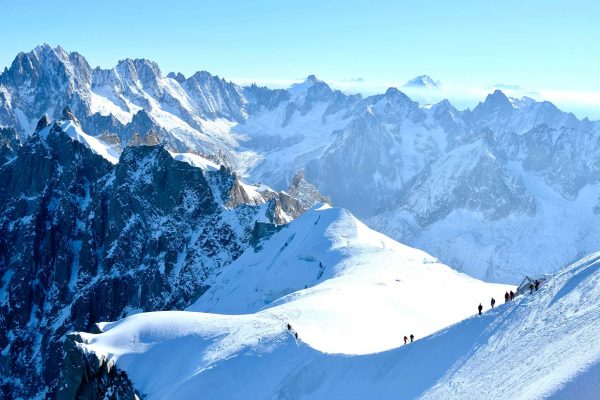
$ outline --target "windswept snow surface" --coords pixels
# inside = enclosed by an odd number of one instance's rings
[[[541,298],[558,286],[553,282],[534,295],[493,310],[482,317],[474,317],[431,336],[425,336],[473,314],[480,300],[487,306],[490,297],[495,296],[499,304],[507,286],[485,283],[451,270],[424,252],[404,246],[368,228],[345,210],[323,206],[308,212],[277,233],[256,252],[249,250],[212,282],[212,288],[187,311],[143,313],[112,323],[102,324],[103,334],[83,334],[86,349],[116,361],[118,366],[126,371],[136,387],[150,399],[192,399],[200,395],[214,399],[289,398],[332,399],[379,398],[451,398],[455,395],[436,397],[436,391],[467,390],[461,398],[490,397],[481,384],[496,375],[472,375],[462,368],[472,362],[471,370],[492,368],[484,362],[498,351],[503,351],[502,360],[494,368],[504,364],[508,374],[517,363],[524,368],[538,368],[542,360],[519,359],[545,349],[536,335],[545,334],[546,325],[540,317],[543,306],[535,313]],[[572,302],[572,295],[566,292],[555,302],[557,323],[566,318],[565,298]],[[567,357],[562,346],[558,355],[551,348],[553,358],[545,368],[550,370]],[[467,386],[457,385],[451,380],[460,372],[473,379]],[[529,335],[513,355],[511,348],[516,339],[510,334]],[[403,347],[402,336],[416,334],[416,342]],[[554,332],[571,331],[569,327],[549,322]],[[503,389],[507,376],[498,373],[499,389]],[[298,342],[285,326],[288,322],[299,335]],[[577,370],[565,364],[564,379]],[[582,352],[593,362],[593,352]],[[581,314],[587,315],[588,307],[582,307]],[[547,338],[544,346],[554,342]]]
[[[600,330],[600,252],[566,269],[541,287],[540,291],[500,306],[480,317],[476,316],[408,345],[369,355],[324,354],[311,346],[310,339],[306,341],[301,327],[298,343],[281,325],[285,322],[275,308],[254,314],[229,316],[189,312],[165,312],[141,314],[104,326],[105,334],[87,336],[87,349],[117,359],[117,365],[126,370],[136,386],[149,398],[195,398],[199,395],[214,399],[365,399],[507,399],[593,399],[599,394],[600,339],[597,334]],[[357,312],[356,319],[370,318]],[[353,326],[349,325],[346,335],[351,336]]]
[[[302,335],[302,339],[318,350],[330,353],[362,354],[386,350],[401,344],[403,336],[412,333],[418,337],[422,337],[471,315],[480,301],[487,303],[491,296],[501,297],[509,286],[484,283],[452,270],[424,252],[402,245],[383,235],[370,229],[345,210],[326,206],[308,212],[268,240],[260,252],[248,250],[211,283],[211,288],[188,310],[225,314],[242,314],[258,312],[275,312],[281,320],[290,320]]]

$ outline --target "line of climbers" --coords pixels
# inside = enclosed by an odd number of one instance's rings
[[[531,294],[535,291],[533,290],[538,291],[541,281],[537,279],[534,282],[529,285],[530,293]],[[514,300],[514,299],[516,295],[511,289],[509,293],[509,291],[505,292],[504,299],[505,297],[505,303]],[[478,314],[482,316],[483,305],[480,303],[478,307]],[[496,301],[492,296],[490,304],[492,309],[494,308]]]
[[[504,298],[506,303],[515,299],[516,294],[511,290],[506,292],[505,293]],[[534,282],[529,285],[530,293],[531,295],[535,289],[537,292],[541,283],[537,278]],[[410,333],[410,337],[405,336],[403,337],[405,346],[408,342],[409,338],[411,343],[414,341],[414,335]],[[296,340],[298,340],[298,333],[292,329],[291,323],[288,323],[287,326],[288,331],[293,332]],[[478,307],[478,314],[482,316],[483,305],[480,303]],[[490,303],[492,309],[494,308],[496,301],[492,296]]]

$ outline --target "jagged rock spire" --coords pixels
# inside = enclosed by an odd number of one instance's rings
[[[36,126],[35,133],[38,133],[45,128],[50,125],[50,120],[47,114],[44,114],[40,119],[37,124]]]
[[[77,125],[81,127],[81,125],[69,106],[66,106],[63,110],[62,114],[62,118],[66,120],[70,120],[76,124]]]

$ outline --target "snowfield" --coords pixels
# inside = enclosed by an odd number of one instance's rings
[[[250,249],[216,278],[211,289],[186,311],[142,313],[117,322],[102,324],[103,334],[84,334],[84,349],[116,361],[117,366],[125,370],[138,390],[151,399],[204,397],[214,399],[482,399],[595,398],[600,391],[598,372],[600,368],[600,252],[592,255],[558,273],[533,294],[518,297],[515,301],[503,305],[503,294],[507,286],[485,283],[451,270],[423,252],[402,245],[371,230],[342,209],[323,207],[310,211],[278,232],[256,253]],[[402,335],[416,334],[416,342],[403,345]],[[497,308],[489,311],[488,302],[491,295],[497,298]],[[484,302],[484,316],[475,315],[478,302]]]
[[[510,286],[485,283],[452,270],[424,252],[402,245],[383,235],[370,229],[345,210],[325,206],[308,212],[290,224],[265,243],[261,251],[248,250],[211,283],[211,288],[188,310],[223,314],[274,313],[280,321],[290,322],[306,342],[316,349],[328,353],[363,354],[386,350],[403,344],[403,335],[413,334],[422,337],[471,315],[481,301],[487,306],[492,295],[499,300]]]

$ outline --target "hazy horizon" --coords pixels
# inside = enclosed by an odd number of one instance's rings
[[[462,108],[475,106],[489,90],[500,85],[517,88],[508,94],[517,97],[531,93],[539,100],[546,99],[580,117],[600,118],[600,82],[596,76],[600,51],[595,42],[600,33],[595,17],[600,9],[600,3],[589,0],[563,3],[536,0],[524,3],[514,0],[493,4],[472,1],[454,2],[433,1],[392,3],[380,1],[367,3],[355,0],[326,2],[310,1],[299,4],[288,4],[272,1],[202,3],[186,2],[170,8],[159,1],[129,1],[125,3],[110,0],[99,5],[67,0],[59,5],[41,2],[3,2],[6,31],[21,34],[0,36],[0,67],[9,66],[18,52],[29,51],[43,42],[81,53],[92,66],[110,68],[123,58],[146,58],[157,62],[163,72],[179,72],[189,75],[198,70],[205,70],[238,83],[256,82],[271,87],[282,87],[312,74],[346,92],[368,94],[379,93],[391,86],[400,88],[409,79],[425,74],[442,82],[445,96]]]

